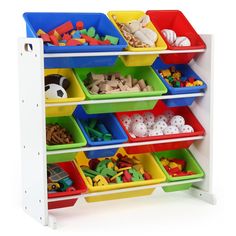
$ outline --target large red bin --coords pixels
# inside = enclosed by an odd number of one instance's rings
[[[65,162],[61,163],[57,163],[60,167],[64,169],[69,175],[73,182],[74,183],[73,186],[76,190],[77,191],[65,192],[49,193],[48,196],[48,198],[54,198],[70,196],[77,195],[83,193],[87,191],[87,188],[80,174],[77,169],[76,164],[73,162]],[[76,198],[74,199],[66,200],[51,202],[48,203],[48,209],[51,209],[60,208],[73,206],[76,202],[77,200]]]
[[[181,11],[177,10],[148,10],[145,14],[149,15],[152,22],[156,28],[160,33],[162,37],[165,41],[169,50],[186,50],[203,49],[207,47],[204,42],[184,15]],[[161,31],[164,29],[171,29],[175,31],[178,36],[185,36],[189,38],[191,42],[191,46],[178,47],[170,45]],[[160,55],[161,59],[167,64],[187,64],[195,57],[197,53],[188,53],[182,54],[166,54]]]
[[[198,136],[204,135],[205,131],[201,124],[188,107],[178,107],[168,108],[160,99],[156,105],[153,110],[145,111],[124,112],[116,113],[116,115],[123,128],[127,134],[130,143],[135,142],[140,142],[160,140],[167,140],[169,139],[180,138]],[[121,116],[124,115],[132,116],[134,114],[143,114],[147,112],[152,112],[156,116],[164,113],[167,110],[172,110],[176,115],[180,115],[184,117],[187,124],[192,126],[195,132],[189,133],[183,133],[170,135],[166,135],[147,137],[139,137],[135,138],[131,137],[128,131],[122,123],[121,120]],[[176,149],[187,148],[195,141],[190,139],[189,141],[181,141],[166,143],[155,144],[139,146],[129,147],[124,148],[128,154],[135,154],[151,152],[156,152],[160,151]]]

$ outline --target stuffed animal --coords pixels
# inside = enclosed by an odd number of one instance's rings
[[[149,16],[145,15],[143,16],[137,20],[133,20],[127,23],[126,25],[129,30],[129,32],[133,34],[136,37],[142,42],[150,46],[151,47],[155,47],[155,42],[157,41],[158,37],[157,33],[152,30],[148,28],[146,28],[147,24],[151,21],[150,20]]]

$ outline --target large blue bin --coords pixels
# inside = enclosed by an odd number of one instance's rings
[[[77,21],[84,21],[84,27],[87,29],[92,26],[94,26],[98,34],[103,36],[107,35],[111,35],[119,38],[119,42],[118,45],[87,46],[44,46],[44,53],[68,53],[91,52],[121,51],[128,46],[123,38],[115,27],[109,20],[105,14],[101,13],[56,13],[28,12],[23,15],[26,22],[27,37],[31,37],[38,38],[37,33],[38,29],[43,29],[46,33],[50,31],[67,21],[71,21],[74,27]],[[77,67],[75,68],[85,67],[112,66],[115,62],[118,56],[104,56],[100,57],[74,57],[66,58],[68,57],[56,58],[45,58],[45,68],[70,68]]]
[[[154,63],[152,66],[153,68],[168,90],[168,94],[174,95],[179,94],[186,94],[203,92],[206,88],[207,86],[205,82],[194,72],[188,64],[167,64],[163,63],[161,59],[159,57]],[[198,80],[202,80],[203,84],[202,86],[187,87],[183,87],[177,88],[173,87],[169,84],[166,81],[160,74],[158,71],[162,69],[167,69],[172,66],[175,66],[177,70],[181,71],[184,77],[193,77]],[[163,100],[167,106],[171,107],[184,106],[189,106],[193,103],[196,98],[197,97],[189,97],[191,98],[187,98],[169,99]]]
[[[120,144],[128,141],[128,138],[125,132],[118,121],[114,114],[110,113],[104,114],[95,114],[91,115],[86,113],[82,107],[83,106],[77,106],[76,110],[74,112],[74,118],[75,118],[87,141],[87,146],[100,146],[107,145]],[[95,118],[103,122],[106,126],[106,127],[112,135],[113,139],[109,141],[92,141],[82,125],[81,120],[85,120]],[[88,158],[93,159],[93,158],[108,157],[114,156],[118,149],[119,148],[111,148],[113,149],[109,149],[90,151],[86,151],[85,153]]]

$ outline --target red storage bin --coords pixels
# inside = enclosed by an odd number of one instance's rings
[[[204,135],[205,131],[200,123],[188,107],[178,107],[168,108],[160,99],[156,105],[153,110],[145,111],[127,112],[115,113],[118,119],[128,136],[129,142],[140,142],[160,140],[167,140],[169,139],[180,138],[198,136]],[[147,112],[152,112],[156,116],[164,113],[167,110],[172,110],[176,115],[180,115],[184,117],[186,124],[191,125],[195,131],[191,133],[185,133],[166,135],[147,137],[139,137],[135,138],[131,137],[128,131],[122,123],[121,120],[122,115],[126,115],[130,116],[137,113],[142,115]],[[187,148],[195,141],[193,139],[188,141],[180,141],[174,142],[148,145],[129,147],[124,148],[128,154],[135,154],[151,152],[155,152],[174,149]]]
[[[149,15],[152,22],[156,28],[160,33],[162,37],[165,41],[169,50],[186,50],[203,49],[207,47],[204,42],[181,11],[177,10],[148,10],[145,14]],[[161,31],[164,29],[171,29],[175,31],[178,36],[184,36],[188,37],[191,42],[191,46],[176,47],[169,44],[165,37]],[[166,54],[160,55],[161,59],[167,64],[187,64],[195,57],[197,53],[188,53],[182,54]]]
[[[87,191],[87,188],[81,176],[76,167],[76,164],[73,162],[64,162],[62,163],[57,163],[60,167],[64,169],[69,175],[73,182],[74,183],[73,186],[76,190],[77,191],[69,192],[64,192],[50,193],[48,194],[48,198],[53,198],[69,196],[77,195],[83,193]],[[76,203],[77,199],[69,199],[71,200],[66,200],[51,202],[48,203],[48,209],[51,209],[60,208],[73,206]]]

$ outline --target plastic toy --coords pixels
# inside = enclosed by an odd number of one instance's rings
[[[178,47],[189,46],[191,46],[191,42],[190,42],[189,38],[188,38],[185,36],[181,36],[177,37],[176,32],[170,29],[164,29],[163,28],[162,33],[170,45]]]
[[[164,167],[170,176],[171,175],[173,177],[177,177],[191,175],[195,174],[195,173],[189,170],[186,170],[186,161],[181,159],[173,158],[161,158],[161,163]]]
[[[168,68],[170,69],[160,70],[159,71],[159,72],[161,75],[167,82],[169,84],[173,87],[177,88],[182,87],[198,86],[202,86],[203,84],[204,83],[200,80],[198,80],[193,77],[188,77],[188,78],[183,75],[181,71],[176,70],[175,66],[172,66]]]
[[[91,140],[96,141],[108,141],[113,139],[112,135],[106,127],[104,123],[102,123],[102,121],[95,119],[90,119],[86,120],[80,120],[80,121],[84,128],[86,132],[89,136]]]
[[[68,173],[63,170],[59,165],[55,164],[48,164],[47,167],[48,188],[48,191],[54,190],[62,192],[67,191],[68,187],[71,192],[73,190],[71,189],[73,188],[69,188],[73,185],[73,182],[69,177]]]
[[[84,83],[88,90],[91,94],[109,94],[121,92],[136,92],[153,91],[153,90],[152,86],[146,84],[146,82],[142,79],[138,80],[134,78],[131,77],[131,75],[123,76],[118,72],[110,74],[100,74],[88,73],[87,77],[84,81]]]
[[[96,31],[95,27],[91,27],[87,29],[84,29],[84,23],[81,21],[76,22],[75,27],[75,29],[71,21],[68,21],[63,24],[50,31],[50,32],[46,33],[41,29],[38,30],[37,35],[42,38],[45,44],[49,46],[70,46],[91,45],[117,45],[119,42],[119,38],[115,37],[111,35],[99,35]]]
[[[89,184],[93,186],[102,186],[110,184],[128,182],[132,182],[152,179],[152,176],[148,172],[144,170],[144,168],[139,160],[135,156],[131,157],[118,153],[116,156],[110,159],[105,159],[101,160],[97,159],[93,159],[89,161],[89,166],[81,166],[81,170],[82,169],[86,177]]]
[[[145,15],[137,20],[133,20],[127,23],[127,24],[120,22],[117,21],[117,17],[113,14],[113,18],[125,38],[128,42],[130,46],[137,48],[155,47],[155,44],[158,39],[158,35],[153,30],[146,28],[146,26],[150,21],[150,20],[149,16]]]
[[[63,98],[67,98],[67,93],[63,87],[57,84],[47,84],[45,87],[45,98],[48,99],[54,99]]]
[[[162,114],[158,115],[155,117],[153,113],[149,112],[146,112],[141,115],[142,114],[136,113],[135,113],[130,117],[126,115],[121,116],[121,121],[125,128],[129,133],[132,138],[140,137],[155,136],[175,134],[184,133],[189,133],[194,132],[194,128],[189,125],[185,124],[185,120],[182,116],[176,115],[175,115],[173,111],[169,110],[167,110]]]
[[[47,145],[52,145],[65,144],[69,144],[74,143],[72,136],[70,135],[66,129],[57,124],[47,124],[46,127],[46,139]]]

